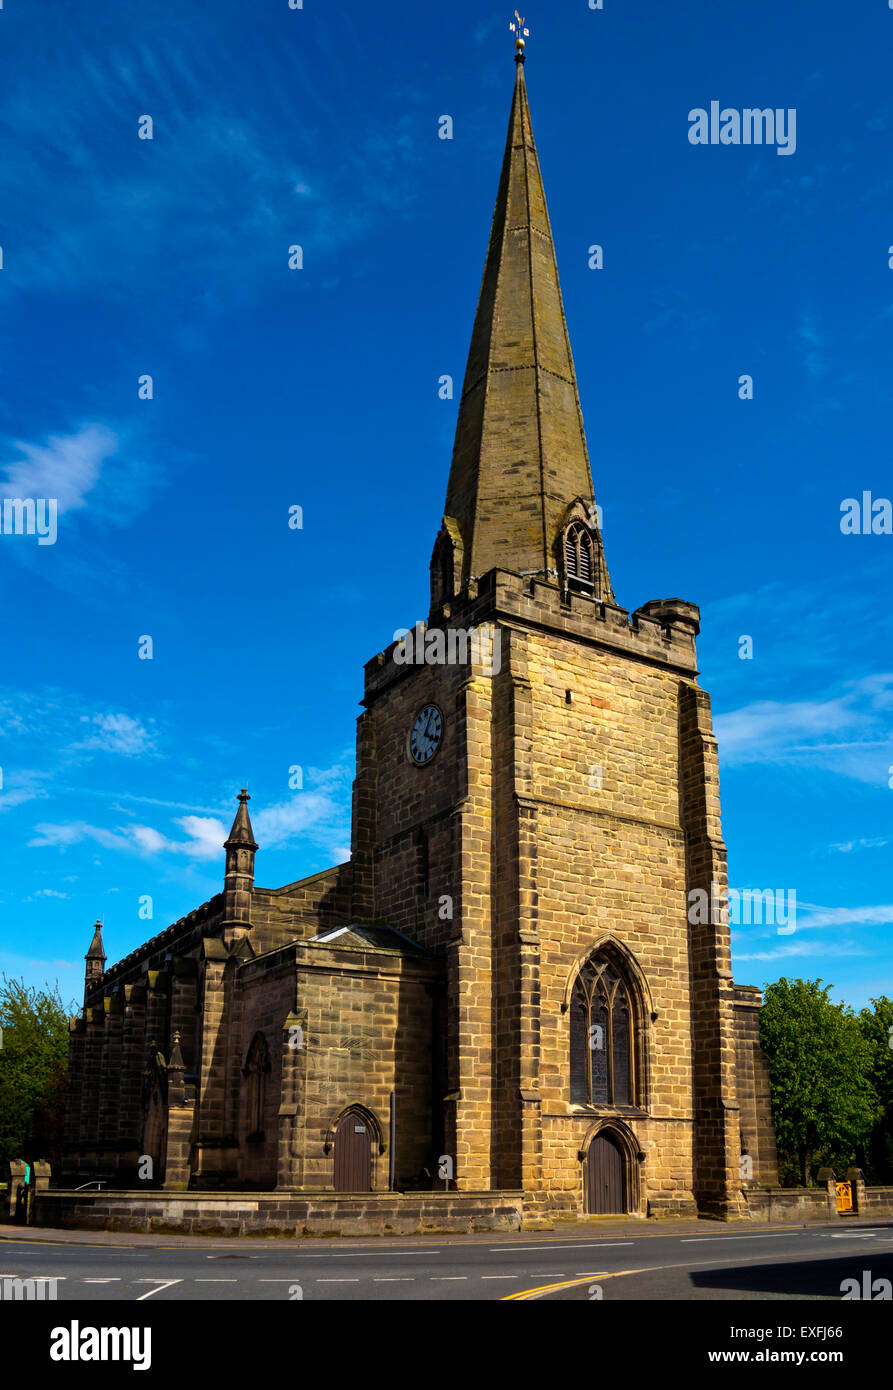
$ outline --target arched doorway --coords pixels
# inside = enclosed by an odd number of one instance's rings
[[[593,1138],[587,1150],[584,1166],[585,1211],[589,1214],[625,1214],[627,1210],[627,1198],[623,1154],[610,1133],[598,1133]]]
[[[351,1192],[367,1192],[372,1190],[372,1133],[368,1118],[360,1111],[350,1111],[339,1121],[334,1138],[334,1187],[336,1191]]]

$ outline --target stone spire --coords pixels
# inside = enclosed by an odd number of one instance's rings
[[[611,597],[594,520],[593,488],[577,383],[563,307],[554,246],[530,116],[524,73],[523,24],[520,20],[516,78],[505,153],[460,406],[444,518],[432,563],[432,596],[444,597],[493,568],[555,576],[560,568],[561,532],[579,498],[574,517],[590,518],[590,529],[597,540],[602,596]],[[437,568],[450,579],[439,585],[434,577]]]
[[[242,929],[229,933],[235,937],[243,935],[250,929],[251,899],[254,881],[255,853],[258,847],[255,841],[247,806],[250,796],[244,787],[238,797],[239,805],[229,837],[224,843],[226,858],[224,889],[224,908],[223,927]]]
[[[85,973],[85,1004],[87,996],[103,976],[106,959],[102,940],[101,921],[97,919],[94,929],[94,933],[87,953],[85,957],[86,964]]]

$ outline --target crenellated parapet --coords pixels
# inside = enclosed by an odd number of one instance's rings
[[[103,974],[97,984],[106,993],[117,984],[130,983],[140,980],[147,968],[159,968],[171,954],[185,954],[198,947],[203,935],[217,928],[223,909],[223,893],[215,896],[128,954]]]
[[[699,609],[695,604],[676,598],[648,601],[632,613],[613,602],[601,601],[584,592],[566,591],[556,582],[494,569],[479,580],[471,580],[456,596],[432,609],[427,628],[413,630],[407,642],[395,641],[365,664],[365,705],[370,706],[380,693],[424,664],[439,664],[433,633],[444,632],[447,651],[450,631],[470,632],[486,624],[518,625],[559,635],[653,665],[671,669],[689,680],[697,677],[696,637],[699,631]]]

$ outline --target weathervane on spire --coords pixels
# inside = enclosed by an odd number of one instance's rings
[[[524,59],[525,40],[529,35],[529,29],[525,27],[525,18],[521,17],[516,9],[514,12],[517,23],[513,22],[510,23],[510,30],[518,35],[515,45],[516,51],[516,62],[523,63]]]

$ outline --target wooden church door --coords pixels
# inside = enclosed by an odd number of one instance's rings
[[[615,1142],[608,1135],[596,1135],[589,1147],[586,1162],[586,1209],[589,1214],[621,1214],[626,1212],[622,1155]]]
[[[368,1121],[360,1114],[352,1111],[341,1120],[336,1131],[334,1145],[334,1187],[336,1191],[355,1192],[372,1191],[371,1174],[371,1135]]]

